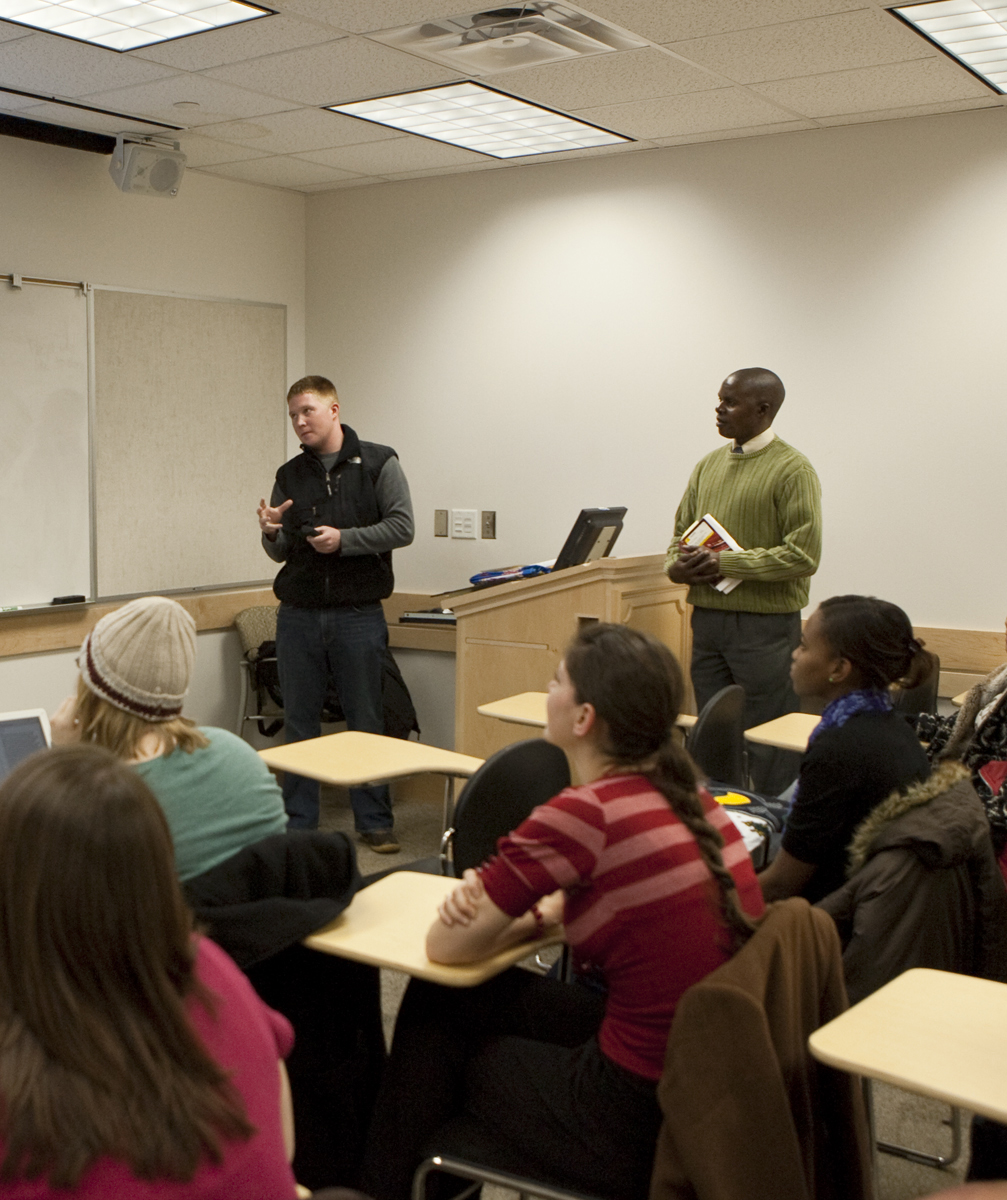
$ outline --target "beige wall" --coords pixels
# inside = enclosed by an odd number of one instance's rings
[[[300,195],[188,172],[176,201],[120,194],[107,174],[107,157],[0,136],[0,272],[78,280],[129,288],[287,304],[287,370],[291,380],[304,373],[304,283],[305,263],[304,198]],[[0,660],[0,711],[38,705],[52,708],[75,682],[74,655],[59,653]],[[191,708],[196,718],[232,726],[236,710],[237,640],[233,634],[202,634]],[[215,389],[227,387],[227,380],[207,380],[206,404],[212,404]],[[248,526],[234,535],[256,538],[255,513],[249,512]],[[212,520],[212,514],[185,513],[193,521]],[[170,414],[151,412],[150,421],[170,419]],[[262,488],[267,492],[272,479],[263,479]],[[263,554],[263,576],[270,572]],[[7,499],[16,511],[16,496]]]
[[[438,178],[303,197],[189,172],[176,202],[121,195],[99,156],[0,137],[0,269],[146,289],[287,303],[289,376],[329,372],[340,386],[344,417],[367,437],[396,445],[413,486],[420,530],[414,547],[396,555],[399,588],[429,592],[460,583],[475,569],[553,556],[580,506],[621,502],[631,509],[620,553],[663,549],[688,470],[717,441],[711,417],[715,387],[730,368],[758,363],[780,370],[790,394],[777,428],[815,461],[825,486],[826,552],[813,596],[860,589],[900,601],[919,625],[1001,630],[1007,585],[998,527],[1004,504],[1003,280],[1007,277],[1007,112],[989,110]],[[0,709],[55,702],[74,678],[72,654],[0,661]],[[202,635],[194,716],[231,724],[235,650],[226,634]],[[433,507],[496,508],[497,542],[433,540]]]
[[[1005,507],[1003,287],[1007,274],[1007,111],[988,110],[413,181],[312,195],[308,200],[307,359],[311,371],[330,373],[339,382],[345,417],[366,436],[397,447],[413,488],[420,530],[414,547],[395,556],[400,588],[434,591],[461,583],[476,569],[553,557],[581,505],[626,504],[630,510],[619,553],[650,553],[666,546],[677,502],[695,460],[718,443],[712,409],[719,381],[734,367],[763,364],[780,372],[790,395],[776,427],[818,466],[825,495],[825,552],[813,599],[848,590],[870,592],[898,601],[919,624],[1001,629],[1007,598],[1007,564],[999,549],[999,515]],[[434,507],[498,510],[497,542],[433,539]]]

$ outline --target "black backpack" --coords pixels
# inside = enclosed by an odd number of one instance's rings
[[[386,736],[408,739],[413,730],[419,736],[420,730],[415,709],[409,691],[390,649],[386,646],[382,663],[382,685],[385,731]],[[276,659],[276,644],[273,640],[263,642],[258,648],[255,659],[251,659],[252,679],[257,695],[257,709],[259,713],[268,712],[268,701],[281,710],[283,706]],[[338,695],[330,688],[323,709],[322,718],[323,722],[339,722],[345,719]],[[283,726],[282,713],[278,713],[276,719],[261,729],[265,737],[274,737]]]

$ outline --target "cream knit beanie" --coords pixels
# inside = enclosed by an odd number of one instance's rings
[[[167,721],[181,713],[183,699],[188,689],[195,656],[196,629],[194,620],[182,606],[166,597],[146,597],[129,603],[102,618],[83,642],[77,663],[85,683],[92,691],[115,707],[151,722]]]

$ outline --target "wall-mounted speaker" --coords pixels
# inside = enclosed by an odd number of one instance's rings
[[[109,167],[110,175],[118,188],[125,193],[134,193],[171,198],[177,195],[186,164],[186,155],[179,151],[177,141],[172,149],[150,142],[128,142],[119,134]]]

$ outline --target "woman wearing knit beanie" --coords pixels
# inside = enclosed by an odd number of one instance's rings
[[[286,818],[280,790],[264,763],[247,743],[222,728],[199,727],[181,714],[195,659],[196,635],[194,619],[175,600],[148,596],[129,603],[102,618],[84,641],[78,659],[80,674],[76,695],[68,698],[51,719],[53,743],[88,742],[103,746],[137,769],[162,805],[173,837],[178,875],[182,882],[201,874],[261,839],[286,830]]]

